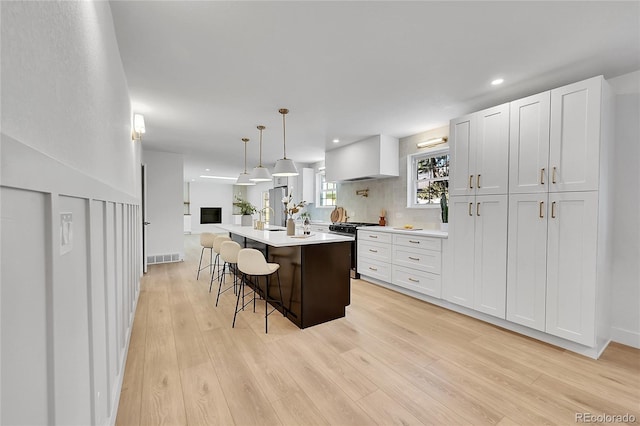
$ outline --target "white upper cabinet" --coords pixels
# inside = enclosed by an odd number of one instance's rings
[[[471,167],[472,180],[476,195],[506,194],[508,190],[509,132],[509,103],[498,106],[476,113],[477,131],[475,143],[471,144],[471,158],[475,159],[474,167]]]
[[[549,171],[548,167],[549,155],[549,138],[550,100],[551,92],[546,92],[515,101],[510,103],[510,136],[509,189],[509,193],[515,194],[520,193],[532,193],[547,192],[549,187]]]
[[[551,180],[550,192],[598,190],[599,174],[601,123],[602,84],[603,80],[601,76],[565,86],[551,91],[550,151],[549,158],[549,164]]]
[[[507,193],[508,187],[509,119],[509,103],[498,106],[452,120],[450,124],[450,150],[451,160],[450,191],[451,196],[464,195],[478,195],[501,194]]]
[[[472,131],[475,129],[474,118],[474,114],[464,116],[450,121],[450,135],[449,139],[450,145],[450,177],[449,188],[450,196],[461,195],[472,195],[473,191],[471,181],[471,173],[470,146],[474,138]]]

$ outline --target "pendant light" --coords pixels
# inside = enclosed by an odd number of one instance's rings
[[[284,109],[279,109],[279,113],[281,113],[283,118],[283,141],[284,155],[282,159],[277,160],[274,169],[273,176],[296,176],[299,174],[293,160],[286,158],[286,132],[285,117],[289,110],[282,108]]]
[[[262,133],[265,128],[266,127],[262,125],[257,126],[257,128],[260,132],[260,148],[259,165],[253,169],[252,173],[249,179],[254,182],[263,182],[272,180],[271,174],[267,168],[263,167],[262,162]]]
[[[247,138],[242,138],[242,140],[244,144],[244,172],[240,174],[237,180],[236,185],[242,185],[244,186],[255,185],[255,182],[253,182],[249,179],[250,175],[247,173],[246,166],[246,162],[247,144],[250,140]]]

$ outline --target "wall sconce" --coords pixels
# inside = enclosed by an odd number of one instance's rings
[[[142,114],[134,114],[132,140],[136,140],[140,141],[142,139],[142,135],[146,132],[144,117]]]
[[[417,143],[417,148],[431,147],[442,144],[446,143],[448,139],[445,135],[444,137],[433,138],[428,140]]]
[[[369,193],[369,188],[365,188],[367,189],[356,190],[356,195],[358,195],[364,197],[368,197]]]

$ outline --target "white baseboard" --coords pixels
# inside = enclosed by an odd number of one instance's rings
[[[611,340],[618,343],[640,349],[640,332],[628,330],[616,327],[611,327]]]

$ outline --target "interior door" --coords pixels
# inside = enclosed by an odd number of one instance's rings
[[[146,226],[150,224],[147,220],[147,212],[146,208],[147,198],[147,190],[146,192],[147,184],[146,165],[142,163],[141,168],[141,177],[142,189],[141,193],[142,197],[142,247],[143,269],[143,273],[147,273],[148,264],[146,255],[147,239]]]

